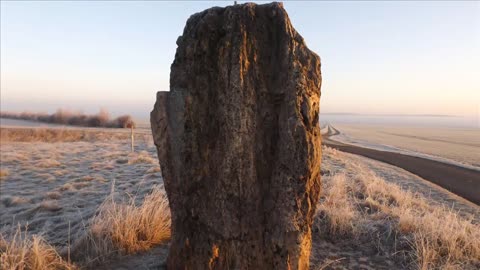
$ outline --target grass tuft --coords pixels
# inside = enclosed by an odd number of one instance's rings
[[[45,159],[41,160],[35,165],[41,168],[50,168],[57,167],[61,165],[61,163],[54,159]]]
[[[170,211],[167,198],[163,190],[157,186],[153,188],[152,192],[146,196],[143,202],[137,206],[133,197],[127,204],[116,203],[112,196],[102,204],[97,215],[93,221],[91,229],[93,233],[101,237],[109,237],[116,246],[127,253],[132,253],[148,249],[154,245],[162,243],[170,239]]]
[[[156,245],[165,243],[170,239],[171,235],[170,227],[171,223],[170,211],[167,197],[163,189],[158,186],[154,186],[150,194],[145,197],[142,203],[136,204],[136,197],[132,197],[126,202],[119,202],[114,199],[114,192],[106,199],[100,207],[96,215],[91,222],[89,231],[86,236],[75,245],[75,251],[83,251],[83,254],[77,254],[87,261],[86,264],[90,264],[96,261],[101,261],[105,258],[113,254],[131,254],[147,250]]]
[[[64,270],[77,269],[76,266],[62,259],[54,247],[50,246],[42,237],[37,235],[29,236],[26,229],[23,232],[19,226],[14,234],[8,239],[4,235],[0,235],[0,268],[7,270]]]
[[[317,214],[318,214],[324,217],[323,221],[328,223],[329,232],[333,235],[355,235],[355,220],[357,217],[356,212],[351,202],[348,197],[346,182],[346,176],[343,174],[338,174],[333,177],[329,184],[325,186],[324,193],[324,198],[317,209]]]
[[[6,178],[9,174],[9,170],[5,169],[0,169],[0,181],[6,179]]]
[[[157,159],[152,157],[149,153],[145,151],[142,151],[138,153],[132,153],[129,155],[128,164],[137,164],[141,163],[152,164],[158,164],[158,160]]]

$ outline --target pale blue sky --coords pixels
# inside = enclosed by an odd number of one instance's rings
[[[9,2],[1,1],[1,110],[53,111],[60,107],[94,113],[103,106],[114,114],[127,113],[146,118],[153,105],[156,91],[169,89],[169,73],[176,49],[175,42],[190,15],[210,7],[230,5],[234,2],[205,2],[63,1],[35,1]],[[307,45],[322,58],[323,82],[321,112],[337,112],[387,114],[448,114],[477,117],[480,103],[480,2],[441,1],[369,2],[305,2],[284,2],[286,9],[295,28],[305,38]]]

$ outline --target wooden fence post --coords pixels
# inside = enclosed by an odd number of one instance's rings
[[[131,151],[133,154],[134,150],[134,128],[132,124],[131,126]]]

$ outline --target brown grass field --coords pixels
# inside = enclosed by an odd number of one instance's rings
[[[160,269],[164,268],[170,234],[170,213],[162,182],[161,173],[151,135],[147,132],[137,134],[135,138],[135,153],[130,152],[130,133],[117,130],[11,128],[1,128],[0,209],[0,269]],[[324,147],[322,170],[323,191],[313,229],[312,269],[480,269],[480,208],[404,170],[382,163]]]

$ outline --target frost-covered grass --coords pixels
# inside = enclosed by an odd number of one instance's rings
[[[155,149],[151,137],[140,133],[136,138],[135,153],[130,153],[130,134],[120,131],[118,134],[112,131],[69,130],[65,133],[60,130],[48,131],[34,129],[30,131],[22,131],[19,137],[12,137],[8,140],[3,140],[0,155],[2,174],[0,184],[0,231],[4,236],[4,243],[10,244],[13,238],[8,237],[16,232],[17,226],[28,227],[27,237],[28,241],[22,244],[42,243],[42,247],[53,247],[64,260],[71,245],[72,260],[82,263],[87,261],[79,257],[73,251],[74,246],[93,231],[102,232],[96,239],[110,239],[114,244],[107,253],[115,251],[132,252],[135,240],[139,242],[137,249],[141,246],[145,249],[158,243],[159,237],[168,239],[166,229],[157,232],[159,226],[151,226],[157,231],[139,231],[137,240],[129,238],[131,247],[127,248],[126,244],[120,245],[121,238],[105,230],[116,228],[110,223],[108,227],[107,222],[113,222],[112,217],[132,217],[123,224],[115,223],[125,229],[127,222],[135,232],[140,225],[132,222],[143,222],[144,229],[148,227],[145,222],[158,222],[160,213],[166,210],[159,203],[166,203],[165,197],[156,196],[162,192],[157,186],[163,184]],[[135,198],[135,205],[132,201],[118,200],[112,201],[113,197]],[[148,220],[149,213],[158,219]],[[115,193],[111,193],[111,188],[114,183]],[[2,140],[6,136],[2,128]],[[169,221],[169,210],[165,214]],[[54,134],[53,140],[48,134]],[[24,269],[34,269],[29,266]],[[9,135],[16,135],[15,131]]]
[[[27,229],[23,229],[19,226],[17,230],[9,235],[0,235],[0,269],[11,270],[63,270],[78,269],[75,265],[62,258],[57,252],[56,248],[47,243],[43,237],[39,235],[29,235]]]
[[[106,132],[97,139],[50,142],[22,142],[14,141],[2,142],[1,157],[1,169],[7,172],[0,182],[1,201],[0,228],[3,238],[0,247],[2,260],[8,260],[8,265],[24,265],[13,269],[40,269],[30,265],[40,265],[45,269],[47,264],[56,269],[67,269],[100,263],[114,256],[143,252],[168,241],[170,237],[170,214],[167,201],[162,187],[161,172],[156,156],[156,152],[150,137],[138,137],[135,153],[130,153],[129,138],[115,135],[108,139]],[[379,261],[401,261],[393,269],[475,269],[479,264],[480,233],[478,208],[468,205],[461,208],[462,203],[442,196],[429,197],[424,194],[434,194],[434,188],[427,185],[417,185],[422,181],[402,171],[393,174],[384,165],[325,148],[322,167],[324,173],[322,194],[313,228],[314,243],[312,253],[313,269],[325,269],[341,264],[350,269],[359,269],[372,260],[367,256],[376,256],[362,250],[367,248],[365,243],[371,243],[375,248],[374,254],[387,254]],[[395,177],[405,176],[416,186],[414,192]],[[18,223],[23,229],[28,223],[28,232],[18,232]],[[338,250],[342,252],[340,256],[329,256]],[[155,254],[152,260],[159,261]],[[15,234],[23,236],[15,238]]]
[[[393,232],[383,232],[395,235],[396,239],[404,239],[391,242],[393,248],[399,254],[408,255],[409,268],[422,269],[474,269],[480,265],[480,225],[471,217],[469,218],[459,215],[457,211],[441,204],[433,203],[420,194],[404,188],[381,177],[365,165],[354,160],[350,156],[326,147],[324,153],[344,162],[345,168],[340,172],[324,179],[325,191],[319,207],[319,224],[327,223],[323,230],[334,237],[342,237],[346,235],[356,237],[368,235],[371,228],[376,227],[383,223],[385,228],[391,228]],[[374,237],[371,241],[382,241]]]
[[[112,254],[131,254],[148,250],[156,245],[164,243],[170,239],[171,231],[170,227],[171,221],[169,205],[163,186],[154,186],[151,191],[141,202],[137,202],[136,197],[131,197],[127,200],[115,199],[115,192],[112,191],[111,195],[102,203],[93,219],[89,222],[87,232],[83,238],[79,239],[74,250],[83,253],[82,261],[90,264],[96,261],[100,261]]]

